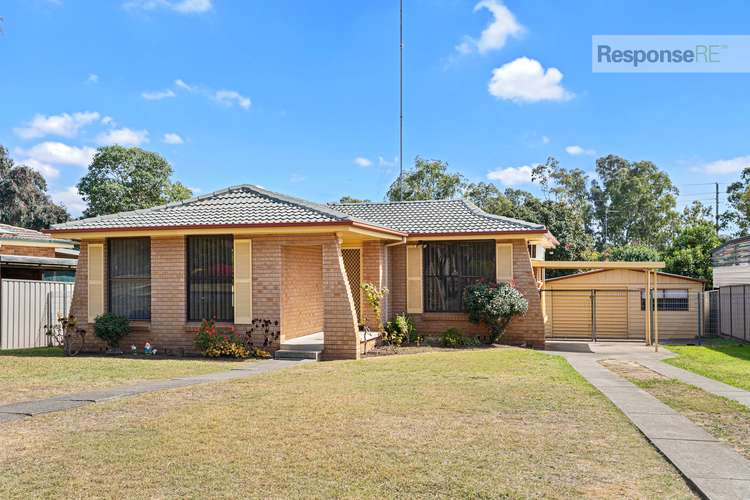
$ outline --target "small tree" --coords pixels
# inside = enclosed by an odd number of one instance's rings
[[[106,342],[112,351],[118,351],[120,340],[129,333],[129,326],[128,319],[123,316],[107,313],[96,317],[94,328],[95,335]]]
[[[510,320],[515,316],[525,314],[528,309],[528,300],[515,288],[507,283],[494,284],[478,283],[466,288],[465,292],[464,303],[468,313],[470,321],[475,324],[484,323],[489,327],[491,336],[491,343],[497,342],[501,337]]]
[[[368,304],[372,307],[373,312],[376,317],[378,327],[378,331],[383,331],[381,308],[381,304],[383,299],[389,292],[387,288],[380,288],[372,283],[363,283],[361,286]],[[366,324],[366,316],[363,319]]]

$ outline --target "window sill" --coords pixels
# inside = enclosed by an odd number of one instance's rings
[[[201,321],[189,321],[185,323],[185,331],[190,332],[195,332],[199,331],[202,323]],[[235,326],[234,322],[229,322],[223,321],[225,322],[216,322],[215,325],[218,328],[231,328]]]

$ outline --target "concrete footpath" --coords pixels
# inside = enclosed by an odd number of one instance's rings
[[[651,352],[642,344],[614,343],[548,342],[548,352],[564,356],[577,371],[616,405],[661,453],[705,496],[712,499],[750,499],[750,462],[728,445],[720,441],[686,418],[648,393],[601,365],[599,361],[605,359],[616,359],[636,361],[650,368],[647,363],[654,363],[665,366],[660,360],[665,354]]]
[[[64,395],[46,399],[0,405],[0,423],[31,417],[42,414],[66,410],[99,402],[127,397],[139,394],[214,382],[226,381],[274,371],[303,363],[310,360],[295,361],[289,360],[264,360],[239,364],[230,370],[200,375],[160,380],[148,381],[136,384],[92,391]]]

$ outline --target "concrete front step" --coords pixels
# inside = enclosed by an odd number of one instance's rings
[[[287,343],[283,343],[280,347],[281,350],[290,351],[323,351],[323,345],[319,343],[299,344]]]
[[[315,361],[319,361],[322,351],[318,350],[305,350],[289,349],[283,348],[275,352],[275,359],[279,360],[280,359],[290,360],[295,359],[310,359]]]

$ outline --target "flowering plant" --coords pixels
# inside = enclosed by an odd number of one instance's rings
[[[250,354],[244,342],[235,332],[234,327],[217,327],[214,320],[203,320],[194,342],[196,347],[204,356],[211,357],[229,357],[242,359],[247,358]]]

